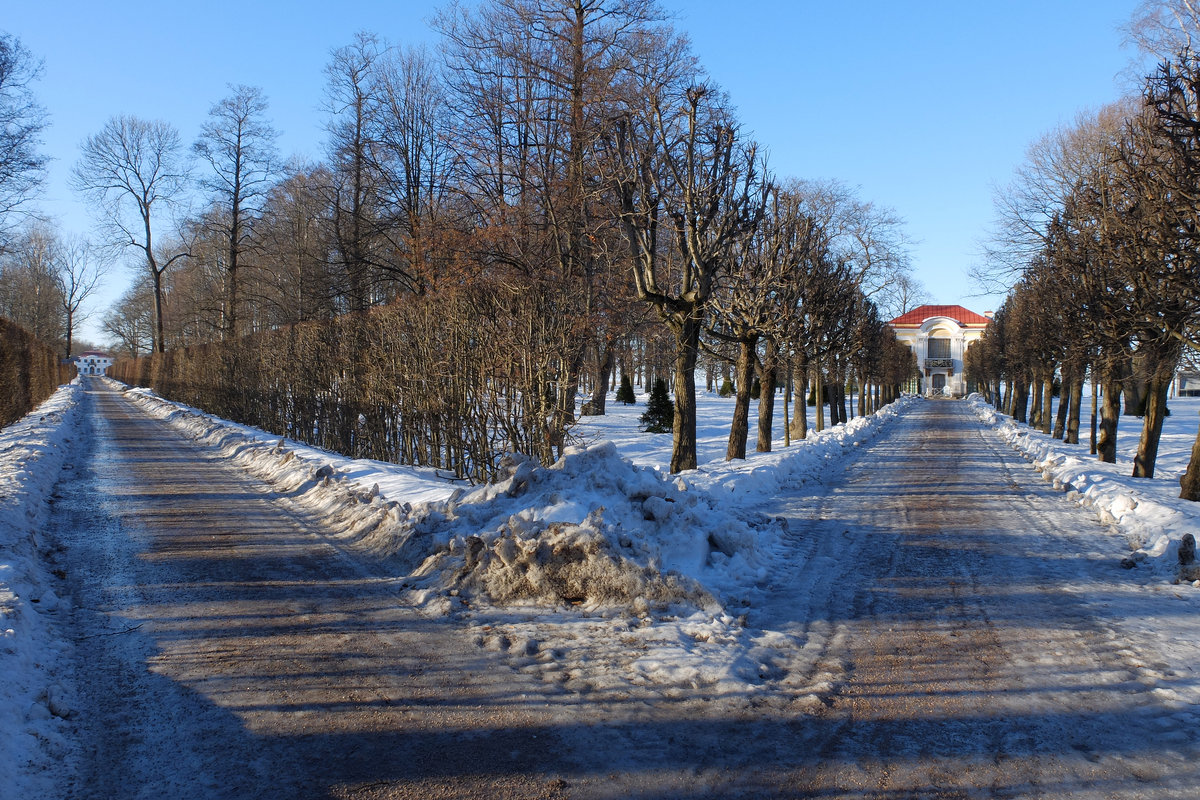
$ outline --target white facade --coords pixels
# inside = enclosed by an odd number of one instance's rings
[[[982,336],[989,319],[959,306],[923,306],[889,322],[899,341],[910,347],[916,357],[919,375],[919,391],[923,393],[962,396],[968,392],[964,374],[964,357],[969,347]]]
[[[1200,396],[1200,372],[1196,372],[1188,369],[1182,369],[1176,372],[1175,381],[1175,396]]]
[[[105,375],[108,368],[114,363],[114,359],[105,353],[93,351],[89,351],[81,354],[75,358],[77,370],[80,375]]]

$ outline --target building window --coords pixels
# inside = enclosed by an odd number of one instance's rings
[[[937,359],[946,359],[951,358],[951,343],[949,338],[932,338],[928,340],[928,358]]]

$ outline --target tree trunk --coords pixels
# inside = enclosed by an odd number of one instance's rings
[[[754,341],[740,341],[739,345],[738,358],[735,371],[735,404],[727,448],[726,460],[741,459],[746,458],[746,446],[748,435],[748,421],[751,387],[754,375],[755,345]]]
[[[1013,399],[1010,415],[1016,422],[1026,423],[1028,419],[1027,412],[1027,406],[1029,398],[1029,383],[1022,377],[1017,383],[1015,383],[1010,391]]]
[[[1040,430],[1041,425],[1043,406],[1043,382],[1037,378],[1035,373],[1032,386],[1033,390],[1033,395],[1030,409],[1029,426]]]
[[[1090,427],[1090,454],[1096,455],[1098,451],[1098,419],[1099,397],[1099,382],[1093,368],[1092,383],[1092,397]]]
[[[1121,408],[1121,384],[1111,379],[1104,386],[1097,450],[1100,462],[1116,463],[1117,427]]]
[[[1048,436],[1051,432],[1052,428],[1053,376],[1053,372],[1049,372],[1043,380],[1042,393],[1042,407],[1040,415],[1041,431]]]
[[[692,308],[681,322],[671,326],[675,332],[676,344],[674,380],[675,392],[675,414],[673,430],[673,444],[670,473],[674,474],[686,470],[695,469],[697,465],[696,419],[696,404],[694,374],[698,354],[701,329],[701,310]]]
[[[159,353],[165,353],[164,323],[163,316],[162,289],[161,273],[151,264],[151,271],[154,297],[155,317],[155,329],[153,345],[155,351]]]
[[[1062,383],[1060,389],[1059,405],[1054,426],[1053,437],[1058,440],[1063,440],[1065,435],[1068,415],[1072,409],[1071,402],[1073,396],[1074,376],[1064,368]]]
[[[777,360],[777,347],[771,339],[767,337],[766,342],[760,381],[760,394],[758,408],[758,437],[756,447],[757,452],[771,452],[772,448],[773,426],[773,417],[775,397],[775,388],[778,369]]]
[[[1153,478],[1158,449],[1167,408],[1167,402],[1175,361],[1171,360],[1169,370],[1160,366],[1146,387],[1145,408],[1142,433],[1134,460],[1133,477]]]
[[[1083,379],[1084,373],[1082,369],[1074,374],[1071,385],[1070,404],[1070,410],[1067,422],[1065,441],[1070,444],[1078,444],[1079,440],[1080,417],[1083,392]]]
[[[1133,357],[1127,355],[1123,360],[1121,366],[1120,387],[1124,397],[1124,416],[1136,416],[1141,415],[1143,406],[1146,402],[1145,393],[1146,386],[1140,379],[1135,368]]]
[[[824,389],[822,372],[818,363],[818,365],[814,372],[813,390],[815,398],[815,428],[818,433],[824,430],[824,424],[825,420],[824,413]]]
[[[590,416],[605,416],[607,395],[610,385],[610,378],[614,364],[616,347],[610,343],[606,343],[604,348],[599,367],[597,377],[590,400],[584,407],[584,413]]]
[[[807,437],[807,420],[807,359],[802,351],[797,353],[798,363],[794,369],[793,405],[793,414],[790,433],[791,437],[802,442]]]
[[[844,421],[843,418],[844,410],[841,406],[841,398],[838,385],[830,383],[826,388],[829,407],[829,421],[830,427],[835,426]]]
[[[1181,489],[1180,498],[1195,502],[1200,501],[1200,430],[1198,430],[1193,446],[1190,459],[1185,473],[1180,479]]]

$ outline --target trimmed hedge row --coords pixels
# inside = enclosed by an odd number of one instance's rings
[[[45,400],[62,384],[71,380],[75,373],[75,367],[62,363],[57,351],[39,340],[23,328],[0,316],[0,426],[6,426],[19,419]]]
[[[571,343],[538,291],[509,292],[493,284],[461,288],[436,299],[411,298],[358,315],[347,315],[331,321],[304,323],[228,341],[192,346],[114,364],[108,374],[126,384],[151,387],[162,396],[238,422],[350,456],[431,467],[478,482],[495,478],[504,452],[528,453],[548,461],[550,379]]]

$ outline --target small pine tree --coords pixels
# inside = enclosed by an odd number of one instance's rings
[[[759,400],[761,396],[762,386],[760,379],[756,376],[752,382],[750,390],[750,398],[754,400]]]
[[[729,377],[725,377],[718,392],[720,397],[730,397],[734,392],[733,383]]]
[[[674,422],[674,405],[669,396],[665,380],[660,378],[655,380],[647,404],[647,409],[640,419],[644,431],[654,433],[667,433],[672,431]]]
[[[621,383],[616,394],[616,401],[628,405],[632,405],[636,403],[636,399],[629,374],[623,374],[621,378]]]

